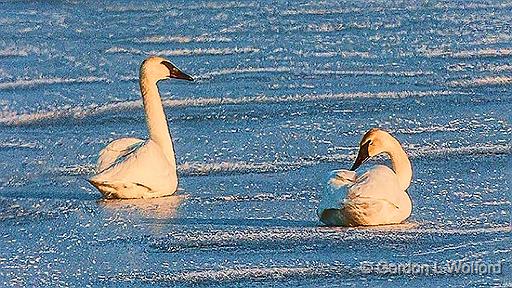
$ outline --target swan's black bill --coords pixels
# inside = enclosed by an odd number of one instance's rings
[[[365,162],[370,158],[368,150],[368,148],[370,141],[368,141],[360,147],[357,157],[353,165],[350,169],[350,171],[354,171]]]
[[[171,63],[166,61],[164,61],[160,62],[167,67],[169,69],[170,73],[169,78],[173,78],[191,81],[195,80],[192,77],[185,73],[180,70]]]
[[[172,70],[171,73],[169,77],[172,78],[180,79],[189,81],[193,81],[194,79],[190,76],[181,71],[176,68],[173,72]]]

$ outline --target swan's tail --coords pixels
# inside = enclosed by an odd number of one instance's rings
[[[319,214],[320,221],[325,224],[329,226],[346,226],[346,221],[342,212],[341,209],[331,208],[327,209],[323,209]]]
[[[375,219],[380,219],[387,216],[380,213],[384,211],[382,205],[392,205],[385,201],[378,199],[371,199],[367,198],[363,199],[359,198],[354,199],[344,199],[340,208],[336,208],[324,209],[319,213],[320,219],[324,224],[331,226],[354,226],[377,225],[386,223],[375,222]]]

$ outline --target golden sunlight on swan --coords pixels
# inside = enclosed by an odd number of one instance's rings
[[[149,139],[145,140],[134,138],[124,138],[113,141],[100,152],[96,170],[97,174],[88,181],[94,186],[107,198],[152,198],[166,196],[175,193],[178,183],[174,150],[172,141],[157,85],[157,81],[173,78],[193,81],[192,77],[182,72],[166,59],[152,56],[146,59],[141,66],[139,80],[149,134]]]
[[[412,167],[407,155],[397,140],[387,132],[375,128],[368,131],[361,140],[359,152],[354,164],[350,170],[336,170],[332,172],[317,212],[321,222],[333,226],[353,226],[395,224],[400,223],[410,216],[412,209],[412,203],[407,191],[412,178]],[[367,160],[382,153],[388,154],[392,163],[392,169],[383,165],[376,165],[363,174],[358,176],[354,171]]]

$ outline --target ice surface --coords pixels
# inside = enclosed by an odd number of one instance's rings
[[[512,263],[510,178],[512,119],[511,93],[512,25],[511,2],[475,1],[309,1],[292,2],[238,1],[136,1],[64,2],[60,3],[3,1],[0,5],[0,226],[0,286],[100,286],[291,286],[295,287],[372,286],[510,286]],[[181,69],[196,78],[195,82],[163,81],[159,84],[175,146],[180,178],[178,196],[148,201],[104,201],[86,180],[93,172],[97,154],[108,142],[121,137],[147,137],[137,80],[140,63],[150,53],[167,56]],[[414,205],[411,218],[401,225],[365,228],[332,228],[320,226],[316,213],[329,171],[351,167],[361,135],[372,126],[388,130],[400,140],[413,162],[414,178],[409,191]],[[492,264],[503,262],[502,274],[400,275],[365,271],[362,267],[369,262],[441,264],[452,260],[479,261]],[[364,165],[390,162],[382,157]]]

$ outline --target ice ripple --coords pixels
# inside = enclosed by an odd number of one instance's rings
[[[137,39],[133,42],[140,43],[188,43],[195,42],[199,43],[210,42],[231,42],[233,39],[223,36],[219,36],[209,35],[205,35],[195,36],[186,36],[182,35],[178,36],[170,36],[158,35],[148,36],[142,39]]]
[[[170,107],[206,107],[228,105],[257,104],[286,103],[292,103],[318,101],[324,101],[346,99],[372,98],[379,99],[396,99],[422,97],[443,96],[449,96],[457,94],[451,91],[441,90],[439,91],[396,91],[374,92],[337,93],[317,94],[300,94],[280,96],[246,96],[233,98],[229,97],[217,98],[206,98],[198,97],[178,99],[162,99],[163,106]],[[58,107],[53,110],[22,114],[18,114],[14,111],[2,111],[0,114],[0,125],[13,126],[28,125],[45,121],[52,121],[69,118],[81,119],[92,116],[107,113],[114,111],[125,111],[143,108],[142,100],[136,100],[101,104],[94,104],[86,106],[66,107]],[[92,79],[86,77],[85,81],[103,81],[106,79],[93,77]],[[77,81],[77,79],[70,79],[72,83]],[[34,85],[30,81],[27,85]]]
[[[512,231],[512,226],[503,226],[480,228],[421,227],[425,225],[411,223],[396,225],[361,228],[302,227],[292,228],[239,228],[232,230],[203,230],[176,232],[154,239],[145,239],[152,253],[174,253],[203,250],[211,252],[226,250],[242,253],[269,251],[278,251],[282,253],[303,253],[309,251],[332,250],[336,247],[358,247],[367,243],[379,243],[362,252],[364,254],[376,249],[392,249],[396,252],[405,252],[404,243],[414,243],[421,239],[433,239],[438,247],[437,252],[441,252],[445,249],[464,249],[473,245],[487,245],[489,235],[499,237],[490,241],[505,242],[509,238],[504,236]],[[213,268],[204,268],[166,273],[137,271],[99,276],[100,280],[112,282],[126,282],[173,283],[178,282],[207,284],[213,282],[231,282],[253,280],[286,280],[291,278],[352,277],[364,274],[368,277],[368,271],[362,271],[362,261],[355,257],[348,261],[319,262],[315,261],[300,264],[284,265],[235,265]],[[457,246],[445,241],[447,235],[459,237],[464,244]],[[425,256],[421,251],[408,249],[407,256],[411,251],[420,257]],[[410,258],[399,258],[394,261],[405,261]],[[472,236],[468,243],[468,235]]]
[[[257,162],[248,162],[244,161],[234,162],[207,163],[201,162],[185,162],[178,165],[177,170],[181,176],[196,176],[216,174],[235,174],[258,173],[272,173],[288,171],[316,165],[320,163],[335,163],[355,160],[357,152],[357,147],[352,147],[351,151],[345,154],[318,155],[287,161]],[[444,157],[450,155],[500,155],[512,153],[512,145],[508,144],[476,144],[471,146],[455,147],[415,146],[406,148],[408,154],[411,159],[429,157]],[[82,175],[93,174],[95,171],[95,164],[81,164],[55,168],[55,172],[62,175]]]
[[[508,85],[512,84],[512,77],[508,76],[491,76],[487,77],[477,78],[472,79],[456,80],[450,81],[446,84],[449,86],[470,87],[485,86],[495,86]]]
[[[489,58],[508,57],[512,56],[512,48],[503,48],[499,49],[489,48],[483,48],[485,49],[471,50],[460,51],[438,50],[428,50],[422,51],[422,55],[429,57],[440,57],[461,58]]]
[[[255,3],[244,3],[237,1],[229,1],[225,2],[215,2],[195,3],[191,5],[172,4],[168,3],[164,5],[147,5],[141,4],[133,5],[135,4],[129,5],[125,4],[119,5],[112,5],[105,8],[106,12],[160,12],[164,11],[167,12],[174,9],[183,10],[187,9],[191,10],[195,10],[199,9],[202,10],[209,9],[213,10],[230,9],[235,9],[250,8],[255,7]]]
[[[42,53],[42,50],[36,47],[32,46],[24,46],[19,45],[15,46],[10,46],[4,47],[0,49],[0,58],[5,57],[25,57],[31,55],[38,55]]]
[[[226,283],[251,280],[280,280],[304,278],[330,277],[344,275],[346,277],[350,275],[358,275],[362,274],[360,269],[346,267],[343,263],[335,265],[318,265],[306,267],[249,267],[227,268],[215,270],[213,269],[193,271],[185,271],[167,274],[154,272],[146,273],[122,273],[112,276],[99,276],[100,280],[111,282],[133,282],[154,283],[192,283],[196,284],[221,283]]]
[[[57,77],[53,78],[47,78],[25,79],[21,79],[13,81],[7,82],[0,82],[0,90],[4,90],[19,89],[27,88],[44,85],[59,84],[69,84],[84,83],[105,82],[109,80],[103,77],[87,76],[88,77],[68,78]]]
[[[151,55],[174,56],[190,56],[207,55],[211,56],[220,55],[229,55],[236,54],[253,53],[260,52],[260,48],[250,47],[242,47],[220,48],[204,48],[186,49],[164,50],[156,50],[146,51],[134,48],[112,47],[104,51],[107,53],[123,53],[141,55]]]

